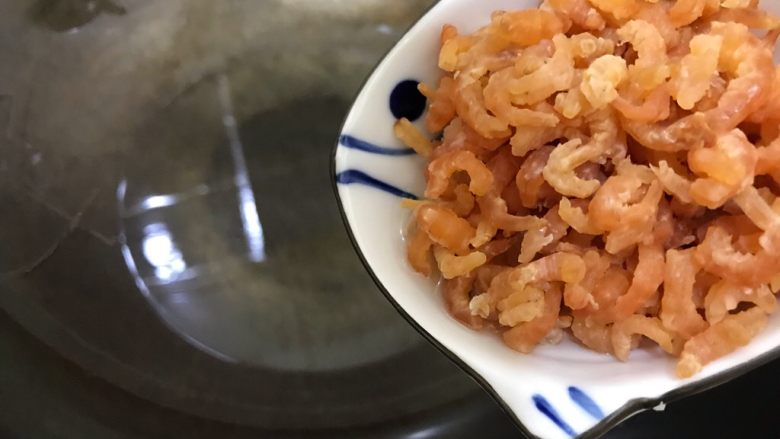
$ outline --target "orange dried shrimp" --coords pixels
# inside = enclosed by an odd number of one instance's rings
[[[527,354],[539,344],[560,341],[564,329],[580,344],[626,362],[643,337],[678,359],[677,375],[689,378],[708,363],[745,345],[759,333],[777,306],[776,292],[780,289],[780,70],[771,59],[780,30],[780,20],[759,9],[757,0],[544,0],[538,9],[495,12],[487,26],[466,36],[449,24],[442,29],[439,66],[445,73],[437,84],[419,86],[429,103],[425,124],[433,140],[405,118],[394,125],[397,137],[428,160],[426,200],[404,203],[415,210],[406,245],[411,268],[426,276],[441,276],[444,300],[452,316],[472,329],[497,331],[509,347]]]

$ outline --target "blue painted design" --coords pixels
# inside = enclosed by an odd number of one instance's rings
[[[423,114],[426,104],[426,98],[418,89],[419,81],[409,79],[399,82],[391,93],[389,101],[390,109],[396,119],[405,118],[411,121],[415,121]]]
[[[546,416],[562,430],[571,437],[573,437],[577,434],[569,424],[565,422],[555,409],[549,402],[547,399],[540,395],[536,394],[532,398],[537,409]]]
[[[568,393],[571,400],[596,419],[600,420],[604,418],[605,414],[595,401],[582,390],[574,386],[570,386],[568,389]]]
[[[342,145],[348,148],[355,149],[376,154],[392,156],[403,156],[416,154],[414,150],[410,148],[396,148],[384,147],[373,144],[349,135],[342,135],[339,140],[340,145]]]
[[[399,197],[417,200],[418,197],[410,193],[372,177],[360,171],[354,170],[346,170],[336,175],[336,181],[341,184],[361,184],[378,189]]]

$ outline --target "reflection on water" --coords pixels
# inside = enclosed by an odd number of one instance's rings
[[[142,142],[149,148],[144,160],[131,167],[117,194],[122,228],[123,254],[137,285],[162,320],[185,340],[220,359],[283,370],[332,371],[378,363],[422,342],[384,301],[360,264],[346,236],[333,199],[327,169],[332,140],[337,137],[337,122],[347,103],[327,96],[275,107],[256,115],[235,115],[242,106],[242,95],[231,92],[231,77],[215,75],[194,86],[169,107],[170,113],[154,119]],[[172,131],[173,119],[178,127],[198,126],[197,130],[181,128]]]
[[[223,115],[222,120],[230,147],[231,155],[235,172],[235,181],[238,189],[239,205],[243,229],[247,240],[247,244],[250,252],[250,260],[254,262],[262,262],[265,258],[265,241],[262,226],[260,221],[243,150],[243,148],[234,113],[229,80],[224,74],[219,74],[217,83],[219,99]]]
[[[143,253],[149,263],[155,267],[155,276],[162,281],[171,281],[178,280],[178,276],[185,271],[187,266],[182,254],[173,241],[170,233],[167,227],[164,223],[154,223],[144,227]]]

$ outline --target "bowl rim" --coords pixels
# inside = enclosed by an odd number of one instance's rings
[[[529,438],[541,439],[529,431],[512,408],[500,396],[490,383],[434,337],[399,304],[389,290],[379,279],[371,267],[355,237],[339,191],[340,184],[337,179],[337,155],[341,146],[339,140],[354,109],[358,97],[363,93],[366,85],[384,63],[401,40],[425,17],[439,4],[441,0],[436,0],[433,4],[425,9],[423,13],[402,32],[395,42],[381,57],[366,76],[353,96],[350,106],[339,129],[339,135],[331,150],[329,168],[331,186],[333,191],[341,218],[352,246],[365,269],[383,296],[394,308],[420,335],[480,386],[512,421],[522,434]],[[660,406],[664,406],[684,398],[701,393],[737,378],[757,368],[780,358],[780,345],[771,350],[761,354],[752,359],[705,378],[680,386],[657,397],[631,399],[619,408],[606,416],[589,429],[576,436],[577,439],[597,439],[624,421],[641,412]]]

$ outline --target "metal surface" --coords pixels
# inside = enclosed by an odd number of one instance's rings
[[[329,184],[328,157],[349,102],[374,64],[433,0],[224,0],[0,0],[0,308],[1,371],[0,432],[1,437],[302,437],[513,437],[517,431],[479,387],[415,333],[381,296],[361,266],[343,230]],[[628,425],[619,434],[638,430]]]

